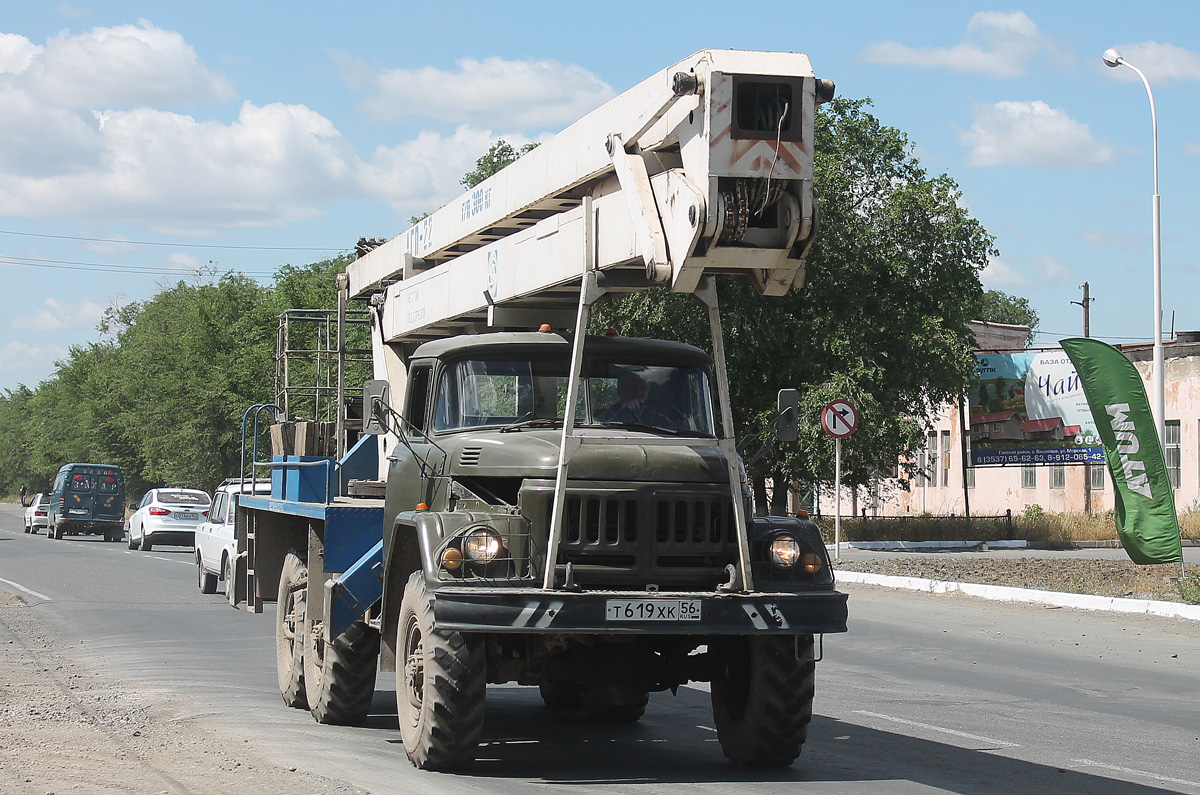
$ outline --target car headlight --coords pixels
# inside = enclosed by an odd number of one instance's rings
[[[790,534],[782,533],[772,539],[769,546],[769,554],[772,564],[779,567],[789,569],[795,566],[801,556],[801,547],[798,539]]]
[[[462,546],[464,555],[473,563],[486,564],[491,562],[497,558],[503,550],[503,544],[499,535],[491,529],[481,527],[470,531],[464,538]]]

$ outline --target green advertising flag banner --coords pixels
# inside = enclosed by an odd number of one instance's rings
[[[1060,341],[1074,365],[1099,433],[1115,489],[1115,516],[1118,535],[1130,558],[1137,564],[1162,564],[1182,561],[1181,538],[1172,490],[1150,407],[1141,378],[1135,367],[1120,351],[1100,341],[1086,338],[1074,338]]]

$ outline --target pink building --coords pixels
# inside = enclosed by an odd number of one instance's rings
[[[1034,503],[1049,513],[1083,513],[1088,505],[1093,513],[1113,510],[1112,483],[1105,465],[1072,465],[985,467],[963,470],[964,435],[978,440],[980,416],[971,419],[965,435],[960,418],[966,414],[957,404],[944,407],[927,439],[926,449],[916,456],[921,472],[904,488],[899,480],[882,476],[870,487],[859,487],[855,495],[845,486],[842,499],[843,513],[894,516],[928,513],[936,515],[963,515],[968,509],[973,516],[1000,515],[1011,509],[1015,515]],[[1166,415],[1164,447],[1178,511],[1200,507],[1200,332],[1180,332],[1174,340],[1164,342]],[[1025,327],[972,324],[981,350],[1020,350],[1024,345]],[[1118,346],[1137,367],[1149,395],[1152,364],[1152,346],[1147,343]],[[1061,419],[1025,422],[1021,427],[1024,433],[1057,434],[1049,439],[1078,434],[1078,426],[1064,426]],[[821,513],[833,514],[835,500],[830,487],[820,493]]]

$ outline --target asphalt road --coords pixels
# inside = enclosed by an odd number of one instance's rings
[[[212,742],[249,742],[276,765],[301,768],[377,793],[513,793],[530,791],[630,793],[951,793],[1073,793],[1139,795],[1162,792],[1200,793],[1200,666],[1200,626],[1179,620],[1107,615],[850,586],[851,632],[825,638],[825,660],[818,666],[816,714],[804,753],[793,767],[779,771],[740,770],[726,764],[715,739],[704,685],[653,695],[645,718],[635,726],[614,727],[546,713],[533,688],[489,687],[487,720],[478,762],[468,773],[449,775],[415,772],[405,759],[396,726],[392,674],[381,674],[368,726],[351,728],[318,726],[307,713],[283,707],[274,682],[273,617],[231,610],[220,595],[204,596],[196,589],[191,549],[166,547],[147,554],[82,536],[56,541],[24,534],[16,506],[0,506],[0,588],[23,596],[90,663],[129,689],[168,692],[187,719],[211,729]]]

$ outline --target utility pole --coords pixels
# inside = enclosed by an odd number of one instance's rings
[[[1080,305],[1083,310],[1083,336],[1087,339],[1090,335],[1090,304],[1092,300],[1090,296],[1089,283],[1085,281],[1082,286],[1083,294],[1082,301],[1071,301],[1072,304]],[[1084,482],[1085,514],[1091,516],[1092,491],[1091,482],[1091,464],[1084,463]]]

